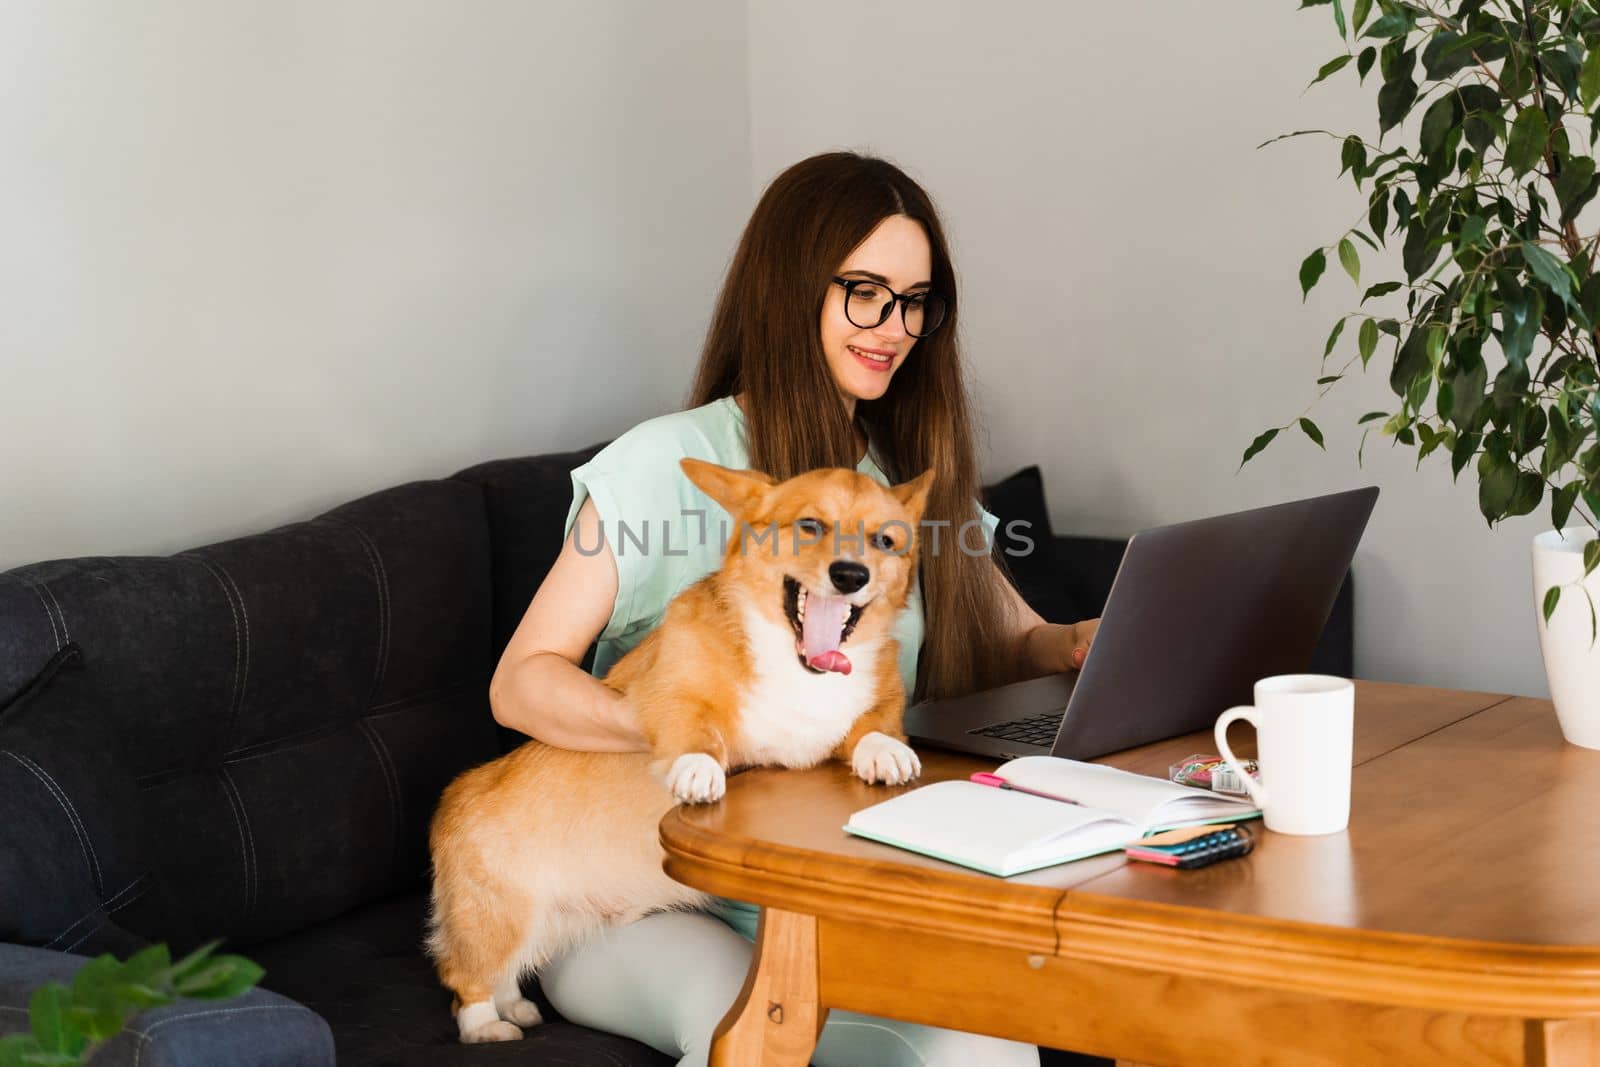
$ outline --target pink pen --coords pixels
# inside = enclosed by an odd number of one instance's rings
[[[982,772],[978,772],[971,775],[969,780],[978,784],[997,788],[1010,790],[1060,802],[1081,806],[1079,802],[1071,799],[1033,790],[1014,784],[995,774]]]

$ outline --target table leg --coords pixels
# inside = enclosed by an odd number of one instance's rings
[[[753,960],[740,996],[714,1032],[709,1067],[806,1067],[829,1010],[819,1002],[817,924],[816,917],[770,908],[762,908]]]
[[[1525,1063],[1530,1067],[1581,1067],[1600,1062],[1600,1020],[1584,1018],[1564,1020],[1533,1020],[1526,1023],[1526,1048]]]

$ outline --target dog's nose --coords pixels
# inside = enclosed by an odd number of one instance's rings
[[[829,575],[832,583],[841,593],[848,594],[857,591],[867,584],[870,575],[867,567],[861,563],[846,561],[836,561],[829,566]]]

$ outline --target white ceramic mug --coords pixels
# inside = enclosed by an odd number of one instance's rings
[[[1353,739],[1354,686],[1351,680],[1332,676],[1303,674],[1274,676],[1260,680],[1254,686],[1254,705],[1229,709],[1220,716],[1213,731],[1221,756],[1242,778],[1253,802],[1262,809],[1267,829],[1281,833],[1303,835],[1333,834],[1346,829],[1349,820]],[[1227,744],[1226,728],[1239,718],[1251,722],[1257,730],[1261,783],[1245,772]]]

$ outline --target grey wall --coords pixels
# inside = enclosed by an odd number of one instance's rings
[[[1363,201],[1338,174],[1336,142],[1310,137],[1256,151],[1272,135],[1309,126],[1375,133],[1375,93],[1346,76],[1300,95],[1318,66],[1340,50],[1325,7],[1297,13],[1292,3],[1103,5],[935,0],[811,4],[588,2],[162,2],[126,5],[0,0],[0,417],[0,565],[89,553],[165,552],[307,516],[356,494],[493,457],[579,446],[681,403],[719,278],[756,194],[778,170],[814,151],[850,145],[891,155],[924,181],[945,209],[963,282],[965,340],[986,422],[985,472],[1041,462],[1059,530],[1103,535],[1365,483],[1384,490],[1358,559],[1357,671],[1365,677],[1543,695],[1527,548],[1545,514],[1486,529],[1469,475],[1453,486],[1442,456],[1413,472],[1413,454],[1374,437],[1358,470],[1356,417],[1391,404],[1384,373],[1350,379],[1313,408],[1329,451],[1290,436],[1236,474],[1240,453],[1259,430],[1294,419],[1313,401],[1323,338],[1356,294],[1336,268],[1303,306],[1294,273],[1303,255],[1358,220]]]
[[[143,0],[135,4],[0,0],[0,418],[0,568],[36,558],[169,551],[305,517],[352,496],[413,477],[435,477],[484,458],[580,446],[682,402],[715,286],[750,207],[744,5],[736,0],[677,5],[612,2],[226,0]]]
[[[985,469],[992,476],[1036,460],[1044,469],[1054,522],[1061,531],[1124,536],[1144,527],[1369,483],[1382,487],[1380,501],[1358,556],[1357,672],[1367,678],[1544,695],[1529,564],[1531,536],[1549,526],[1547,510],[1490,531],[1478,513],[1474,478],[1452,485],[1447,457],[1436,455],[1415,472],[1415,454],[1374,435],[1358,469],[1356,420],[1370,409],[1394,410],[1385,370],[1347,379],[1309,412],[1326,434],[1326,454],[1295,431],[1236,474],[1242,452],[1259,431],[1296,419],[1313,401],[1327,331],[1360,297],[1337,263],[1303,306],[1296,275],[1302,258],[1361,219],[1366,202],[1339,173],[1338,141],[1305,137],[1257,151],[1259,142],[1301,128],[1376,135],[1376,75],[1361,89],[1350,71],[1301,95],[1321,64],[1342,51],[1327,6],[1298,12],[1293,3],[983,4],[938,0],[861,4],[819,0],[801,21],[779,5],[749,5],[753,180],[758,187],[792,161],[831,147],[868,148],[896,159],[923,180],[945,211],[963,287],[964,338],[990,434]],[[880,35],[871,49],[840,47],[838,27],[866,18]],[[1336,363],[1355,352],[1352,322]],[[1368,251],[1369,283],[1385,275]]]

